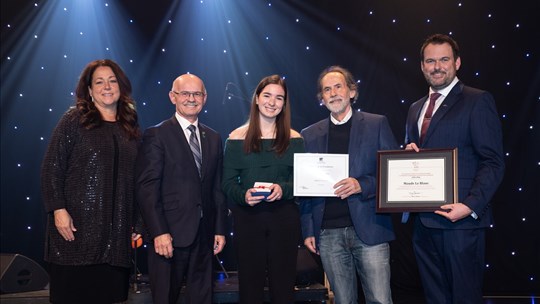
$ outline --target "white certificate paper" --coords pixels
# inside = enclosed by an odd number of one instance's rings
[[[349,158],[348,154],[333,154],[311,153],[294,153],[294,196],[332,197],[335,197],[335,190],[333,187],[337,182],[349,176]]]
[[[445,158],[428,158],[426,159],[398,160],[398,159],[388,161],[388,177],[387,198],[388,202],[405,202],[428,201],[438,202],[445,200]]]

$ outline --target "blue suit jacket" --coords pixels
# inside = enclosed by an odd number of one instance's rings
[[[362,189],[361,193],[350,196],[347,200],[351,217],[356,233],[363,242],[370,245],[379,244],[395,239],[390,214],[376,214],[377,150],[386,150],[397,149],[397,144],[387,120],[385,116],[377,115],[364,112],[355,112],[351,118],[351,130],[349,142],[349,176],[357,179]],[[317,245],[319,243],[319,237],[322,224],[325,206],[325,197],[302,197],[300,202],[302,229],[304,239],[315,235]],[[304,129],[301,133],[305,141],[306,153],[327,153],[327,148],[330,119],[326,118]]]
[[[406,144],[414,142],[422,149],[439,148],[458,148],[458,193],[459,201],[471,208],[478,216],[478,220],[470,216],[454,223],[439,215],[432,213],[419,213],[420,219],[425,226],[431,228],[466,229],[486,227],[492,223],[492,213],[490,201],[503,177],[504,171],[504,164],[502,142],[502,133],[499,119],[493,98],[488,92],[465,86],[459,81],[450,92],[433,116],[422,145],[418,145],[419,133],[417,122],[423,105],[427,98],[426,96],[412,104],[409,110],[406,125]]]
[[[177,119],[173,117],[159,124],[149,128],[145,131],[142,144],[136,162],[136,197],[147,229],[152,239],[161,234],[170,233],[173,239],[173,247],[187,247],[194,241],[198,231],[202,211],[204,223],[211,245],[215,234],[225,235],[227,211],[225,198],[221,190],[222,161],[223,157],[222,141],[219,133],[199,122],[199,137],[201,142],[202,158],[202,177],[200,177],[189,144]]]

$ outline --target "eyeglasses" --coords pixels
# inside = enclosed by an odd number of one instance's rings
[[[204,97],[206,94],[200,91],[196,91],[192,92],[188,91],[180,91],[182,92],[170,91],[173,93],[177,95],[178,96],[180,96],[185,99],[190,98],[188,97],[192,96],[196,99],[200,99]]]

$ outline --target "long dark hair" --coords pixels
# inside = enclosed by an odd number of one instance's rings
[[[120,97],[117,103],[117,120],[131,139],[138,139],[140,136],[140,130],[138,122],[138,118],[135,106],[135,101],[131,98],[132,88],[131,83],[124,72],[117,63],[109,59],[102,59],[93,61],[87,64],[80,76],[75,91],[76,97],[76,109],[81,113],[80,124],[87,129],[92,129],[100,126],[103,122],[102,116],[93,102],[88,89],[92,86],[92,78],[95,71],[98,67],[110,67],[115,75],[118,81],[120,93]]]
[[[273,143],[272,148],[278,155],[282,155],[287,149],[290,142],[291,124],[290,120],[291,116],[290,112],[289,97],[287,87],[285,80],[278,75],[272,75],[266,77],[261,80],[256,88],[252,98],[249,120],[249,124],[244,143],[244,153],[256,152],[260,152],[262,148],[261,131],[259,118],[260,112],[257,103],[257,98],[265,87],[270,84],[275,84],[280,86],[283,88],[285,95],[285,99],[282,111],[276,116],[276,137]]]

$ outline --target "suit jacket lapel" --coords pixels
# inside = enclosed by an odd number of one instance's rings
[[[362,132],[362,131],[364,127],[363,119],[364,121],[364,116],[362,112],[355,112],[351,118],[351,127],[349,143],[349,154],[356,152],[357,147],[361,147],[361,143],[363,136],[358,136],[363,133]]]
[[[178,144],[185,147],[189,148],[189,144],[185,138],[184,133],[184,131],[175,116],[173,114],[173,117],[169,119],[169,123],[171,126],[171,130],[173,133],[173,138],[175,138],[178,140]]]
[[[351,171],[351,168],[356,168],[357,165],[353,162],[358,158],[354,157],[363,147],[362,142],[365,136],[362,136],[364,127],[365,127],[364,120],[364,116],[362,112],[354,112],[351,118],[351,128],[349,140],[349,147],[348,151],[349,157],[349,171]],[[359,164],[360,168],[363,165]]]
[[[460,100],[463,86],[462,82],[458,82],[450,92],[443,102],[439,107],[435,113],[432,118],[428,129],[426,135],[424,143],[428,142],[430,137],[433,133],[437,126],[440,121],[456,103]]]
[[[408,142],[412,142],[419,143],[419,135],[418,122],[420,118],[421,111],[426,100],[427,100],[427,96],[426,96],[421,100],[423,101],[418,101],[413,104],[412,108],[409,115],[414,115],[414,123],[410,125],[412,129],[413,130],[407,130],[407,135],[411,137],[407,139]],[[411,119],[410,117],[407,119]]]
[[[317,147],[317,151],[321,151],[318,153],[327,153],[328,149],[327,148],[328,138],[329,126],[330,118],[328,118],[320,123],[318,127],[316,136],[317,144],[316,142]]]
[[[172,135],[176,142],[180,147],[182,151],[185,151],[186,155],[190,155],[193,165],[195,171],[198,172],[189,143],[184,134],[184,131],[174,115],[169,121],[171,125]],[[205,145],[207,147],[208,143],[204,141],[201,135],[202,132],[201,127],[202,126],[199,122],[199,126],[198,128],[199,132],[199,136],[201,143],[202,156],[201,179],[204,174],[205,162]]]
[[[416,118],[415,121],[418,121],[420,118],[420,116],[423,106],[429,97],[425,96],[422,102],[417,103],[415,111],[416,111],[416,115],[415,113]],[[419,134],[418,125],[419,124],[414,124],[416,125],[415,130],[417,134]]]
[[[208,152],[210,148],[209,147],[209,143],[207,138],[206,137],[206,126],[199,122],[199,128],[198,128],[201,145],[202,162],[201,167],[201,179],[204,177],[205,173],[205,168],[207,167],[208,163],[208,156],[209,158]]]

